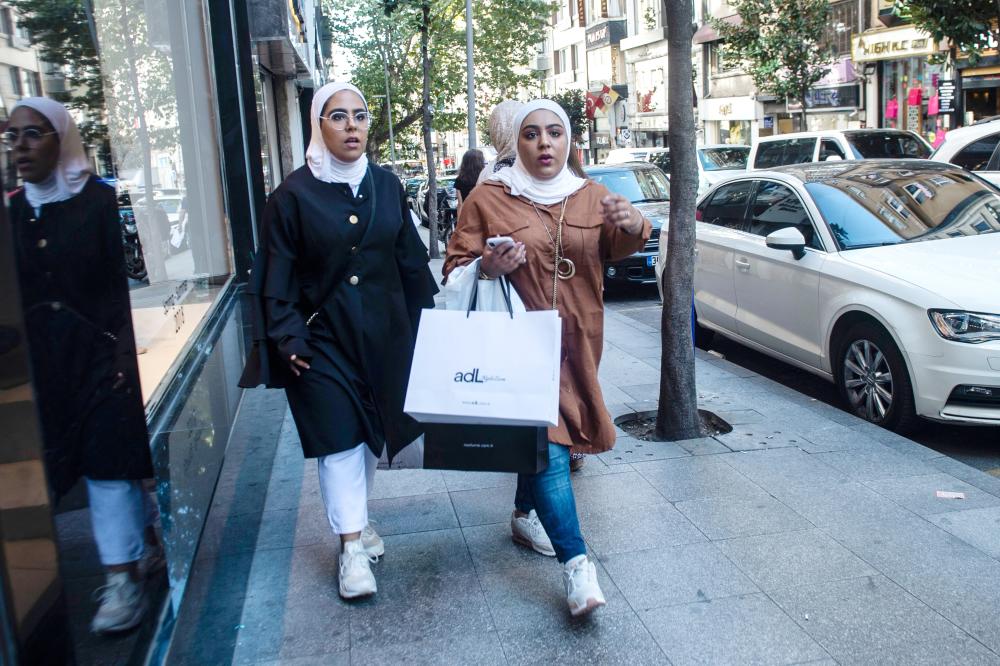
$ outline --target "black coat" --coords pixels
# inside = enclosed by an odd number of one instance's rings
[[[92,177],[77,195],[65,201],[43,205],[37,216],[21,190],[11,198],[11,220],[36,398],[41,419],[46,465],[52,487],[57,496],[66,492],[80,476],[101,480],[126,480],[152,477],[152,470],[143,403],[140,388],[118,210],[114,191]]]
[[[315,178],[306,166],[294,171],[271,196],[263,217],[260,248],[248,287],[254,343],[240,386],[285,388],[306,457],[318,457],[347,450],[364,441],[378,455],[387,441],[391,457],[420,433],[419,426],[402,411],[420,310],[432,306],[437,287],[428,266],[428,255],[408,215],[405,192],[397,178],[384,168],[372,167],[355,196],[347,185],[325,183]],[[292,354],[308,360],[312,367],[297,378],[288,371],[287,358]],[[317,310],[321,313],[306,325]]]

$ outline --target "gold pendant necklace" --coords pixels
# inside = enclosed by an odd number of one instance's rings
[[[576,273],[575,263],[563,254],[562,232],[566,206],[568,200],[568,196],[562,202],[560,215],[557,226],[556,238],[553,238],[552,233],[542,219],[535,203],[531,202],[536,216],[549,238],[554,250],[554,266],[552,300],[552,309],[557,309],[557,292],[558,280],[567,280],[573,277]]]

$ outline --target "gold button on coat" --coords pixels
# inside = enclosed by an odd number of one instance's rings
[[[359,277],[355,275],[350,277],[349,281],[351,285],[355,285],[359,284]]]
[[[352,214],[348,219],[348,221],[352,224],[357,224],[359,220],[357,216]]]
[[[45,248],[47,245],[47,240],[43,238],[44,239],[40,239],[37,243],[37,247],[40,248]]]

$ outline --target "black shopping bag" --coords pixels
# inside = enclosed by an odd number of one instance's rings
[[[424,456],[424,468],[469,471],[485,471],[536,474],[546,469],[548,465],[548,428],[531,426],[510,426],[425,423]]]

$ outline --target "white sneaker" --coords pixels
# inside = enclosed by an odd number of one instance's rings
[[[368,596],[375,594],[377,590],[376,581],[369,564],[374,558],[370,557],[360,539],[347,542],[339,559],[339,593],[342,598],[350,599]]]
[[[91,631],[95,633],[109,633],[125,631],[133,628],[140,623],[146,610],[146,600],[143,589],[143,582],[133,582],[128,572],[107,573],[107,584],[99,588],[94,593],[100,597],[100,606],[91,623]]]
[[[556,555],[550,540],[535,511],[531,510],[527,516],[518,517],[516,511],[512,514],[511,521],[512,538],[514,542],[529,548],[543,555],[552,557]]]
[[[595,609],[606,604],[605,598],[599,584],[595,565],[584,555],[580,555],[567,562],[564,566],[563,576],[566,589],[567,601],[571,615],[575,617],[581,616],[589,613]]]
[[[369,556],[376,558],[382,557],[385,553],[384,542],[371,525],[371,524],[366,525],[361,534],[360,539]]]

